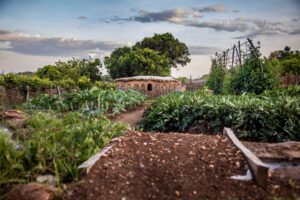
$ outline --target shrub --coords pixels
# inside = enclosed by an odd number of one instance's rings
[[[101,81],[97,81],[96,80],[95,85],[97,88],[106,90],[109,89],[115,89],[116,87],[114,83],[112,82],[105,82]]]
[[[223,93],[224,89],[224,81],[226,73],[226,71],[225,67],[220,61],[216,59],[212,59],[212,65],[210,71],[209,76],[206,82],[206,84],[208,87],[210,89],[214,91],[214,93],[218,94]]]
[[[80,89],[87,89],[92,87],[92,84],[89,78],[85,76],[81,76],[83,77],[80,77],[78,81],[78,85]]]

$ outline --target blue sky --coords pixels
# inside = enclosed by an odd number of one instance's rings
[[[190,49],[192,61],[185,67],[178,70],[173,70],[173,76],[189,76],[198,77],[209,72],[210,64],[210,58],[215,52],[228,48],[239,40],[243,40],[247,37],[251,37],[255,41],[260,41],[262,45],[262,53],[267,57],[272,50],[283,49],[286,44],[295,49],[300,49],[300,1],[294,0],[256,0],[248,1],[236,0],[232,1],[168,0],[142,0],[138,1],[120,0],[103,1],[99,0],[62,0],[58,1],[50,0],[0,0],[0,71],[10,72],[25,71],[33,71],[42,66],[60,60],[66,60],[72,57],[86,57],[90,56],[102,58],[108,55],[114,48],[126,45],[131,45],[145,37],[158,33],[170,32],[181,41],[185,42]]]

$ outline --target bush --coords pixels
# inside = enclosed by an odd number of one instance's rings
[[[214,59],[212,59],[212,64],[209,75],[208,79],[206,82],[206,86],[207,84],[208,88],[214,91],[214,93],[219,94],[224,92],[224,81],[226,73],[226,69],[224,65],[218,60]]]
[[[92,84],[89,78],[85,76],[81,76],[83,77],[80,77],[78,81],[78,85],[80,89],[88,89],[92,87]]]
[[[141,128],[147,131],[163,131],[161,132],[178,131],[183,132],[188,130],[191,126],[196,124],[200,121],[205,121],[216,132],[220,132],[223,127],[232,127],[236,132],[238,137],[243,139],[274,142],[280,142],[287,139],[294,140],[300,140],[300,112],[300,97],[294,97],[282,95],[275,97],[262,95],[258,96],[250,94],[237,96],[233,95],[214,95],[201,92],[176,93],[158,98],[145,113]]]
[[[97,88],[106,90],[109,89],[115,89],[116,87],[116,85],[112,82],[105,82],[101,81],[97,81],[96,80],[95,85]]]

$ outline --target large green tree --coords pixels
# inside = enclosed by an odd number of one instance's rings
[[[173,37],[171,33],[166,33],[164,34],[155,34],[153,37],[145,38],[140,42],[137,42],[132,48],[128,47],[124,47],[118,48],[113,51],[110,56],[105,57],[104,63],[108,71],[112,78],[128,77],[132,76],[141,75],[146,75],[169,76],[171,73],[171,68],[179,65],[183,66],[190,62],[188,49],[186,45],[177,39]]]
[[[160,55],[159,52],[153,50],[148,48],[142,48],[144,49],[139,48],[131,49],[127,47],[119,48],[114,51],[110,57],[106,57],[104,62],[107,68],[110,75],[114,78],[127,77],[141,75],[149,75],[170,76],[171,72],[169,65],[169,61],[164,55]]]
[[[165,55],[169,60],[171,66],[174,67],[178,67],[178,65],[183,66],[184,66],[191,61],[190,60],[189,56],[190,56],[188,48],[185,43],[181,42],[177,39],[170,33],[165,33],[163,34],[156,34],[155,33],[153,37],[145,37],[141,42],[137,42],[133,48],[147,48],[152,49],[158,51],[161,55]]]

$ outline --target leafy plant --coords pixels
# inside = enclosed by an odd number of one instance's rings
[[[283,141],[288,139],[293,140],[300,140],[300,111],[300,96],[288,96],[285,94],[278,95],[275,99],[273,95],[260,95],[246,94],[237,96],[235,95],[214,95],[201,91],[195,92],[175,93],[158,98],[145,113],[141,128],[147,131],[160,131],[164,132],[175,131],[186,132],[192,126],[204,121],[216,132],[220,132],[224,126],[234,128],[239,138],[251,140],[278,142]]]
[[[17,141],[23,148],[17,151],[14,147],[14,144],[10,142],[9,138],[0,132],[0,185],[7,184],[13,182],[21,182],[34,181],[38,175],[46,175],[50,174],[58,176],[63,183],[78,179],[78,166],[102,148],[107,145],[112,138],[118,136],[124,132],[128,127],[124,124],[111,122],[106,118],[88,118],[77,112],[71,112],[65,115],[56,115],[52,113],[46,113],[38,112],[31,115],[26,124],[30,134],[26,136],[25,140]]]
[[[114,115],[126,110],[134,107],[139,105],[143,103],[145,99],[144,95],[136,91],[131,90],[127,91],[119,90],[102,90],[95,87],[94,88],[73,93],[63,93],[60,97],[59,95],[49,96],[46,94],[41,95],[35,98],[28,100],[24,105],[25,108],[29,110],[42,110],[67,111],[79,111],[88,115],[98,115],[109,114]]]

